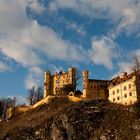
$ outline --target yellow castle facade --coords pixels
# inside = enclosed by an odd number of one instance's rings
[[[140,71],[136,71],[138,72],[135,72],[128,74],[125,72],[111,80],[108,86],[109,92],[109,100],[114,103],[117,103],[125,105],[129,105],[133,104],[139,100],[140,98]]]
[[[100,99],[107,99],[108,97],[108,91],[107,87],[108,83],[108,80],[101,80],[93,79],[89,79],[89,72],[90,71],[86,70],[82,72],[83,76],[83,96],[81,97],[85,98],[89,98]]]
[[[76,89],[76,68],[72,67],[68,69],[68,72],[63,72],[61,71],[52,75],[50,71],[45,72],[44,75],[44,98],[48,96],[49,95],[63,95],[71,91],[75,91]]]

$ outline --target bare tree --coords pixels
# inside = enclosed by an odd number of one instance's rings
[[[36,102],[41,101],[39,100],[43,99],[43,90],[42,86],[38,86],[36,90],[36,100],[37,98]]]
[[[3,118],[6,118],[6,113],[8,109],[8,108],[13,107],[15,107],[16,103],[16,97],[7,97],[9,98],[4,98],[0,99],[0,111]]]
[[[34,100],[35,92],[35,87],[33,86],[29,91],[29,95],[28,100],[29,98],[29,104],[32,105],[34,104]]]
[[[41,86],[35,87],[33,86],[29,91],[29,97],[28,97],[30,105],[32,105],[39,101],[43,98],[43,88]]]
[[[138,56],[136,54],[133,59],[134,61],[134,68],[133,66],[134,70],[138,71],[136,70],[140,70],[140,60]]]

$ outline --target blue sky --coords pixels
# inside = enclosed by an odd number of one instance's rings
[[[130,71],[130,68],[133,62],[132,60],[134,55],[137,55],[140,59],[140,1],[138,0],[84,0],[1,0],[0,3],[0,97],[5,96],[14,96],[21,95],[25,97],[29,89],[34,85],[43,85],[43,72],[48,69],[54,72],[62,69],[66,72],[69,66],[74,66],[81,70],[88,69],[90,72],[90,78],[105,79],[109,79],[113,76],[125,71]]]

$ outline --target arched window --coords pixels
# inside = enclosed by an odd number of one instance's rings
[[[117,97],[117,100],[120,100],[120,97]]]
[[[115,95],[115,91],[113,91],[112,94]]]
[[[125,85],[124,88],[125,91],[127,89]]]
[[[129,84],[129,90],[131,88],[131,84]]]
[[[127,98],[127,94],[124,94],[124,98]]]

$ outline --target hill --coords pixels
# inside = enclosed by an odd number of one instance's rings
[[[5,120],[0,123],[0,139],[5,140],[9,139],[10,140],[140,140],[140,109],[139,105],[127,106],[127,107],[110,103],[106,100],[87,100],[79,102],[73,102],[67,98],[59,97],[52,100],[47,104],[42,104],[33,109],[29,109],[29,110],[12,118],[7,121]]]

